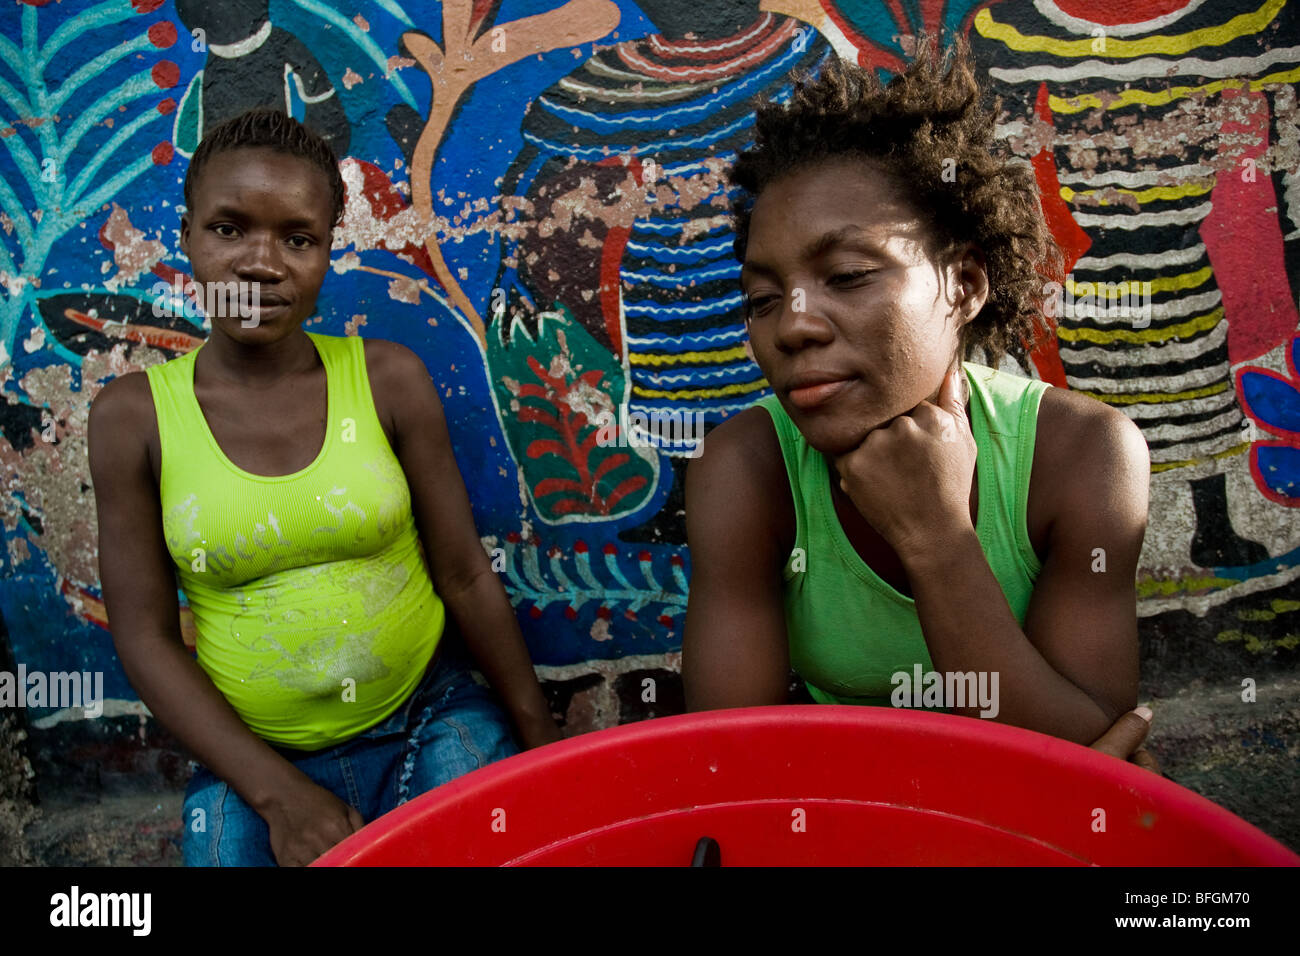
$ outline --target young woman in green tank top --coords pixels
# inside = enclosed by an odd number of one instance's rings
[[[396,804],[489,761],[559,739],[508,599],[480,543],[435,386],[418,356],[392,342],[309,334],[303,330],[329,267],[332,231],[343,215],[344,187],[333,152],[319,136],[282,113],[257,109],[212,129],[198,148],[187,172],[181,241],[207,305],[212,334],[195,352],[111,382],[94,401],[90,419],[90,459],[98,506],[102,585],[114,641],[127,675],[151,711],[199,760],[185,802],[183,851],[187,864],[304,864]],[[445,620],[453,620],[509,716],[475,683],[454,647],[442,648]],[[178,582],[195,616],[197,661],[184,648],[178,617]]]
[[[755,144],[734,165],[736,237],[750,346],[775,394],[715,429],[688,473],[686,514],[693,569],[682,656],[687,705],[694,710],[788,702],[792,667],[814,701],[947,707],[1080,742],[1152,765],[1141,747],[1151,711],[1137,708],[1138,656],[1134,577],[1146,523],[1148,456],[1140,431],[1122,414],[1090,398],[965,361],[978,346],[993,364],[1041,334],[1044,281],[1060,258],[1040,211],[1033,171],[1000,158],[992,144],[994,117],[984,108],[964,46],[942,63],[923,45],[910,67],[883,89],[870,72],[839,62],[800,84],[788,102],[759,109]],[[932,671],[959,695],[921,696]]]

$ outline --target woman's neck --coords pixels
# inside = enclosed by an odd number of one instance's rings
[[[319,362],[319,356],[307,333],[299,327],[280,339],[269,342],[252,344],[237,342],[215,326],[198,357],[205,360],[206,371],[227,382],[257,388],[270,386],[291,375],[311,369]]]

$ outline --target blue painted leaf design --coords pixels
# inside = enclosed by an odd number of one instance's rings
[[[1277,494],[1295,499],[1300,504],[1300,448],[1280,445],[1261,445],[1255,449],[1260,474],[1265,484]]]
[[[1300,432],[1300,392],[1288,383],[1272,376],[1253,371],[1244,371],[1241,376],[1241,384],[1243,395],[1254,417],[1262,424],[1272,429],[1290,432]]]

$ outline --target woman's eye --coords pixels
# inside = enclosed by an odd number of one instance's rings
[[[288,241],[296,248],[308,248],[312,243],[311,238],[303,235],[296,235],[290,237]]]
[[[745,303],[747,316],[751,318],[762,316],[771,311],[774,304],[780,297],[768,294],[762,295],[753,295],[746,297]]]
[[[864,269],[835,273],[830,280],[831,284],[849,284],[866,278],[871,275],[871,270]]]
[[[217,234],[226,237],[233,236],[237,231],[233,225],[226,223],[221,223],[212,227]]]

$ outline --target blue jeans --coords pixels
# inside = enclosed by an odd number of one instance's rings
[[[454,648],[445,648],[410,697],[389,717],[372,728],[336,746],[313,752],[274,748],[312,780],[358,810],[367,823],[420,794],[478,768],[519,752],[507,719],[489,692],[475,682]],[[226,783],[198,764],[184,798],[182,851],[185,866],[276,866],[266,822]]]

